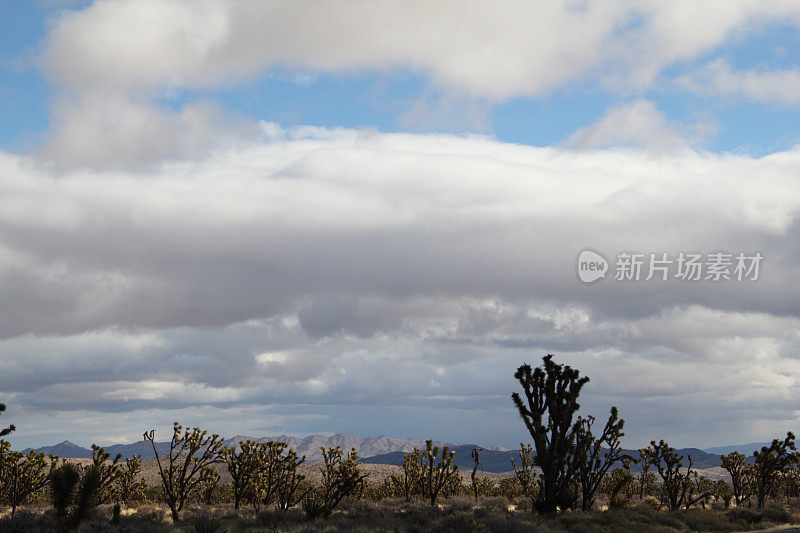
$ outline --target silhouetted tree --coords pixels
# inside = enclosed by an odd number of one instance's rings
[[[678,455],[663,439],[658,443],[652,440],[649,447],[640,451],[656,468],[662,480],[661,493],[661,502],[666,505],[670,511],[675,511],[683,507],[687,509],[696,503],[707,498],[710,494],[709,490],[703,491],[697,490],[701,487],[697,479],[696,472],[692,471],[693,461],[689,455],[686,473],[681,472],[684,457]]]
[[[595,418],[590,415],[586,418],[578,418],[576,441],[578,466],[578,476],[581,486],[582,510],[586,511],[592,507],[598,487],[607,473],[615,463],[622,462],[628,465],[634,458],[623,452],[620,440],[625,435],[622,431],[624,424],[624,420],[618,418],[618,409],[612,406],[609,418],[600,435],[596,438],[591,431]]]
[[[746,457],[737,451],[733,451],[727,455],[720,455],[722,466],[729,474],[731,478],[731,487],[736,505],[739,506],[752,492],[752,466],[746,462]]]
[[[580,423],[572,421],[580,406],[577,401],[581,389],[590,379],[585,376],[581,377],[578,370],[554,363],[552,354],[543,357],[543,366],[533,369],[527,364],[520,366],[514,375],[523,388],[525,400],[516,392],[512,394],[512,399],[533,439],[536,451],[536,464],[542,471],[541,476],[542,484],[535,501],[535,509],[543,514],[555,513],[558,509],[574,508],[577,498],[576,479],[582,460],[575,445]]]
[[[455,452],[450,450],[447,446],[443,447],[441,457],[438,461],[439,447],[432,444],[432,440],[426,440],[426,449],[423,453],[423,473],[424,491],[426,495],[430,500],[431,506],[435,506],[439,494],[451,478],[458,470],[458,465],[453,463]]]
[[[787,436],[784,440],[774,439],[769,447],[765,446],[759,451],[754,451],[754,470],[755,492],[757,500],[757,507],[761,509],[768,494],[778,478],[792,463],[797,461],[796,455],[792,452],[796,451],[795,442],[795,435],[791,432],[787,432]]]
[[[471,475],[471,479],[474,496],[476,503],[478,500],[478,486],[476,480],[477,471],[480,465],[481,465],[480,456],[482,449],[475,447],[471,452],[471,456],[473,460],[474,464],[473,469]]]
[[[265,466],[265,459],[262,455],[262,445],[249,440],[238,443],[238,451],[236,445],[224,450],[224,459],[232,480],[234,507],[237,511],[243,501],[251,501],[255,494],[255,487],[259,483],[262,472]]]

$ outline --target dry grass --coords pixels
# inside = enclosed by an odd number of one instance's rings
[[[124,510],[118,526],[111,525],[111,506],[102,507],[81,527],[80,531],[156,532],[161,531],[238,531],[327,532],[350,531],[358,532],[377,531],[408,532],[514,532],[518,531],[555,532],[613,532],[738,531],[762,529],[796,521],[800,518],[785,509],[774,508],[761,511],[744,509],[730,510],[696,509],[673,513],[657,512],[645,505],[602,511],[564,513],[549,520],[532,514],[527,500],[517,500],[512,504],[506,499],[497,497],[481,499],[477,506],[469,497],[461,496],[445,500],[435,509],[419,501],[408,503],[398,499],[385,500],[379,503],[360,501],[345,502],[330,518],[309,522],[297,508],[287,512],[269,511],[256,514],[250,509],[235,511],[227,505],[210,508],[191,507],[184,511],[182,524],[172,526],[167,508],[162,505],[148,505]],[[0,518],[0,531],[54,531],[53,512],[45,506],[21,509],[14,518]],[[792,502],[793,507],[800,508],[800,504]]]

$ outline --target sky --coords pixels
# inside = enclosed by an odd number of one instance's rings
[[[702,447],[763,441],[800,428],[800,8],[795,1],[356,2],[0,0],[0,399],[9,407],[1,419],[19,428],[8,439],[19,448],[70,440],[82,445],[137,441],[151,427],[166,440],[173,420],[229,436],[333,434],[378,435],[513,447],[529,437],[511,402],[516,367],[550,353],[591,377],[582,394],[582,412],[602,419],[615,404],[626,421],[626,448],[664,438],[674,445]],[[578,257],[587,249],[605,261],[605,276],[588,283],[580,277]],[[680,278],[678,258],[698,254],[706,269],[698,280]],[[619,273],[625,256],[645,259],[640,280]],[[728,279],[707,277],[715,253],[730,259]],[[670,260],[666,279],[648,274],[654,257]],[[743,279],[733,270],[738,254],[751,261]]]

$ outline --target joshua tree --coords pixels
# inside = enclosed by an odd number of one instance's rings
[[[542,485],[535,501],[535,508],[540,514],[551,514],[560,509],[574,508],[577,497],[575,487],[578,470],[582,461],[577,449],[577,435],[580,428],[580,422],[573,423],[573,419],[580,406],[577,401],[581,389],[590,379],[585,376],[581,377],[578,370],[554,363],[550,354],[543,358],[543,366],[533,369],[526,363],[517,369],[515,376],[523,388],[525,400],[516,392],[512,394],[512,398],[534,442],[536,453],[536,465],[541,468]]]
[[[306,513],[310,518],[323,517],[329,516],[343,498],[355,492],[359,487],[363,487],[363,481],[367,476],[360,474],[358,466],[358,456],[356,450],[352,449],[348,454],[347,458],[343,460],[343,451],[338,447],[322,448],[324,466],[321,470],[322,478],[322,489],[308,494],[303,506]]]
[[[121,472],[121,468],[118,464],[123,454],[117,454],[109,465],[105,463],[111,455],[102,448],[92,443],[93,457],[93,466],[97,468],[100,478],[100,483],[98,493],[98,505],[108,503],[114,496],[113,484]]]
[[[450,450],[446,445],[443,449],[441,459],[437,464],[437,457],[439,453],[439,447],[432,444],[432,440],[426,440],[426,449],[423,453],[423,476],[425,493],[430,498],[431,506],[435,506],[438,495],[447,482],[458,470],[458,465],[453,463],[455,452]]]
[[[200,475],[200,481],[197,492],[200,502],[206,505],[214,505],[216,494],[220,479],[219,473],[213,468],[205,468]]]
[[[639,494],[640,499],[644,498],[645,494],[649,492],[655,485],[655,475],[650,470],[652,465],[651,461],[651,457],[648,452],[648,448],[638,449],[639,453],[639,458],[638,462],[641,468],[641,471],[638,478]]]
[[[164,457],[159,457],[155,443],[155,429],[144,433],[144,439],[150,441],[155,455],[162,483],[162,492],[165,503],[169,506],[174,524],[180,521],[180,512],[183,508],[189,496],[198,490],[203,472],[209,469],[213,469],[213,465],[223,461],[223,440],[216,434],[209,436],[206,431],[196,428],[183,430],[182,426],[175,422],[173,428],[173,433],[168,454]]]
[[[752,466],[747,464],[745,456],[737,451],[733,451],[727,455],[721,455],[722,466],[727,470],[731,478],[731,486],[735,503],[738,507],[752,492]]]
[[[419,449],[415,448],[413,453],[403,455],[402,475],[392,478],[393,481],[403,495],[406,501],[410,501],[414,495],[422,492],[422,473],[423,469],[422,462],[422,456]]]
[[[719,480],[714,483],[714,496],[723,502],[725,509],[729,508],[730,502],[735,496],[732,487],[724,480]]]
[[[753,451],[755,491],[757,500],[757,507],[761,509],[767,496],[778,478],[792,463],[797,461],[796,454],[790,452],[796,451],[795,442],[795,435],[791,432],[787,432],[787,436],[784,440],[774,439],[769,447],[764,446],[760,451]]]
[[[533,490],[536,483],[534,471],[534,458],[531,444],[526,445],[521,442],[519,455],[520,459],[520,464],[518,468],[513,456],[510,459],[512,467],[515,473],[515,478],[519,485],[522,494],[527,497],[533,499],[535,495]]]
[[[263,445],[249,440],[238,444],[238,452],[236,445],[230,448],[226,448],[224,454],[225,462],[232,479],[232,483],[234,503],[234,508],[238,510],[243,501],[253,501],[255,487],[258,483],[264,467],[263,455],[262,451]]]
[[[255,457],[256,469],[252,484],[253,488],[248,497],[256,512],[261,505],[268,506],[282,497],[290,500],[299,501],[292,492],[292,487],[282,487],[280,483],[296,481],[295,490],[304,476],[295,476],[297,468],[306,458],[298,459],[296,453],[291,449],[283,456],[288,447],[287,442],[269,441],[265,443],[258,443],[253,450]]]
[[[55,467],[58,458],[51,455],[48,460],[44,454],[31,450],[28,454],[10,450],[10,444],[6,441],[0,439],[0,496],[11,508],[11,515],[13,516],[17,507],[21,504],[31,495],[47,486],[50,474]]]
[[[626,465],[626,467],[614,469],[604,476],[603,480],[598,488],[598,491],[609,495],[609,507],[616,508],[625,507],[636,492],[637,486],[635,478]]]
[[[582,510],[586,511],[592,507],[598,487],[606,474],[615,463],[623,462],[626,466],[634,459],[622,451],[620,440],[624,435],[622,431],[624,424],[624,420],[618,418],[618,412],[616,407],[612,407],[609,419],[599,437],[595,437],[592,433],[592,427],[595,420],[591,415],[584,419],[579,417],[577,427],[577,457],[579,462],[578,477],[581,485],[582,503]]]
[[[298,473],[298,467],[307,460],[305,455],[299,458],[297,454],[293,449],[289,449],[287,455],[277,462],[278,467],[278,480],[276,486],[276,493],[279,510],[285,511],[301,502],[309,493],[311,489],[302,490],[301,486],[305,480],[305,476]]]
[[[693,462],[691,456],[688,456],[688,466],[685,473],[681,472],[683,457],[678,455],[663,439],[657,444],[652,440],[649,447],[640,451],[656,468],[662,480],[662,492],[661,503],[667,505],[670,511],[676,511],[683,506],[687,509],[696,503],[706,499],[710,494],[710,490],[701,490],[702,488],[697,480],[696,472],[692,470]]]
[[[144,480],[137,477],[141,474],[142,465],[140,455],[134,455],[127,459],[124,467],[119,470],[113,490],[115,500],[119,503],[124,504],[140,499],[143,495],[146,484]]]
[[[481,465],[480,456],[482,449],[475,447],[471,452],[471,456],[473,460],[474,464],[473,469],[471,475],[472,486],[474,494],[475,501],[478,502],[478,486],[476,480],[477,471],[480,465]]]

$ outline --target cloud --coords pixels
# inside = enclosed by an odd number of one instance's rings
[[[598,122],[575,132],[566,141],[566,145],[580,149],[592,149],[615,146],[631,146],[654,149],[673,150],[687,147],[688,143],[678,126],[670,123],[651,101],[639,100],[633,102],[612,107],[606,113]]]
[[[630,148],[583,151],[510,145],[480,136],[386,134],[359,130],[281,127],[263,123],[258,141],[238,142],[197,159],[135,170],[52,170],[29,158],[0,153],[0,359],[5,365],[0,381],[10,415],[31,416],[42,429],[47,411],[127,413],[181,412],[202,403],[218,415],[271,405],[279,422],[297,413],[324,417],[290,425],[298,431],[348,431],[358,419],[361,433],[387,433],[386,413],[412,417],[391,427],[440,432],[436,438],[467,439],[464,414],[476,401],[488,426],[500,428],[483,439],[513,445],[522,436],[508,399],[514,366],[550,351],[592,376],[585,406],[597,415],[617,403],[631,426],[631,439],[648,440],[667,420],[653,418],[695,402],[707,406],[682,425],[685,439],[714,427],[716,438],[762,438],[718,415],[738,408],[763,409],[758,428],[784,429],[794,410],[800,308],[792,281],[798,277],[797,219],[800,194],[795,178],[800,152],[795,149],[759,158],[686,151],[658,153]],[[588,246],[612,257],[618,252],[759,251],[766,257],[761,278],[753,283],[579,283],[574,270],[578,252]],[[422,412],[453,414],[447,425]],[[102,432],[120,434],[122,422]]]
[[[78,168],[84,166],[108,168],[132,168],[151,165],[154,161],[200,157],[206,152],[255,138],[259,133],[258,124],[254,121],[230,116],[215,104],[208,102],[197,102],[186,105],[178,111],[172,111],[144,102],[133,101],[124,96],[82,97],[78,100],[67,96],[59,99],[54,106],[49,141],[40,155],[56,163],[59,168]]]
[[[98,1],[82,11],[67,12],[56,19],[47,41],[46,62],[51,76],[66,87],[81,92],[101,90],[115,92],[164,87],[215,85],[245,79],[274,64],[331,72],[402,67],[427,72],[439,85],[496,100],[517,96],[538,94],[603,67],[615,67],[635,85],[650,85],[660,69],[674,61],[685,61],[720,44],[738,26],[800,16],[800,9],[791,2],[681,2],[665,5],[661,2],[552,2],[534,5],[516,0],[487,5],[476,1],[467,8],[460,1],[412,6],[377,3],[332,2],[321,5],[266,2],[171,1],[142,3],[131,1]]]
[[[765,103],[777,103],[793,105],[800,103],[800,70],[796,69],[777,71],[735,71],[723,60],[716,60],[689,74],[679,77],[674,81],[677,85],[692,92],[706,96],[738,97]]]
[[[800,7],[794,2],[602,2],[577,2],[570,0],[532,4],[518,1],[483,3],[441,2],[409,5],[380,2],[342,2],[308,3],[157,0],[148,2],[100,0],[79,11],[62,10],[54,17],[43,45],[42,63],[49,79],[58,88],[47,155],[63,168],[139,166],[161,160],[190,157],[220,148],[218,139],[252,134],[251,123],[236,124],[204,104],[194,104],[175,110],[158,104],[165,96],[184,90],[220,87],[254,79],[262,72],[275,68],[298,72],[305,78],[322,73],[405,70],[424,75],[434,91],[441,91],[448,98],[418,100],[401,118],[401,124],[424,130],[483,130],[490,105],[521,96],[542,96],[568,84],[596,84],[630,95],[654,88],[664,67],[692,60],[724,43],[735,32],[761,27],[775,21],[800,20]]]

